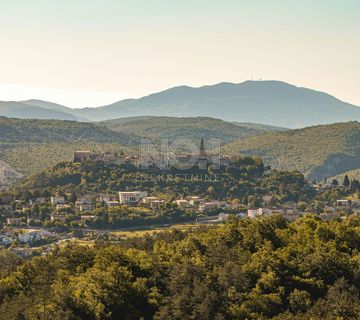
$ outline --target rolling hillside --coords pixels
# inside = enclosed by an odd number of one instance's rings
[[[112,131],[103,126],[98,125],[91,123],[82,123],[74,121],[48,120],[26,120],[10,118],[0,117],[0,133],[1,139],[0,143],[36,142],[73,142],[79,140],[84,140],[108,143],[114,142],[126,144],[132,139],[125,134]]]
[[[344,172],[350,170],[360,168],[360,123],[356,122],[348,122],[346,123],[338,123],[330,125],[323,125],[288,131],[283,132],[269,133],[262,135],[248,138],[244,140],[231,143],[224,147],[224,151],[232,154],[257,155],[264,159],[265,163],[270,164],[273,168],[286,169],[290,170],[297,169],[304,173],[308,178],[312,179],[321,180]]]
[[[112,131],[103,126],[98,125],[91,123],[82,123],[74,121],[48,120],[35,120],[11,119],[0,116],[0,187],[9,184],[22,176],[38,172],[49,166],[64,160],[71,160],[73,155],[74,150],[79,149],[98,150],[103,152],[108,151],[126,151],[129,149],[124,145],[131,145],[139,140],[133,141],[134,137],[130,137],[125,134]]]
[[[257,124],[237,124],[223,121],[218,119],[202,117],[187,118],[163,117],[133,117],[131,118],[122,118],[113,120],[109,120],[101,123],[110,129],[131,136],[148,137],[158,139],[162,138],[172,140],[180,138],[185,138],[193,140],[199,140],[200,138],[209,139],[214,138],[219,139],[224,143],[260,134],[271,131],[281,131],[287,129]]]
[[[39,172],[45,168],[52,166],[62,161],[71,161],[75,150],[90,150],[98,152],[116,152],[120,153],[122,151],[128,154],[136,153],[136,149],[116,143],[98,143],[86,140],[80,140],[73,142],[54,142],[32,143],[20,143],[2,146],[0,147],[1,154],[0,158],[3,162],[3,164],[7,164],[7,170],[12,170],[25,176]],[[2,167],[0,162],[0,173]]]

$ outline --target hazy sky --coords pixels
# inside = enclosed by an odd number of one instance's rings
[[[102,105],[127,97],[137,97],[174,86],[184,84],[198,86],[226,81],[238,83],[252,78],[275,79],[328,92],[343,100],[360,105],[360,0],[354,0],[158,0],[0,0],[0,100],[14,100],[30,98],[44,99],[75,107]]]

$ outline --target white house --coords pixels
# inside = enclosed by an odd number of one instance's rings
[[[158,200],[157,197],[151,196],[147,196],[149,197],[144,197],[142,200],[144,204],[150,204],[154,201],[157,201]]]
[[[351,203],[349,200],[345,199],[340,199],[342,200],[337,200],[336,202],[337,206],[350,206],[350,202]]]
[[[204,212],[213,209],[225,207],[227,206],[227,203],[222,201],[212,201],[210,202],[206,202],[200,205],[199,207],[199,211]]]
[[[257,208],[259,209],[248,209],[247,214],[249,218],[254,218],[258,216],[262,216],[264,213],[263,209],[261,208]]]
[[[81,212],[86,211],[90,211],[94,210],[96,206],[95,203],[83,203],[78,206],[78,210]]]
[[[18,234],[18,238],[19,242],[24,243],[30,243],[34,241],[45,239],[51,236],[52,235],[50,232],[43,230],[34,230],[24,233],[20,233]]]
[[[136,204],[140,202],[143,198],[147,197],[147,192],[141,191],[134,191],[130,192],[126,191],[120,191],[119,194],[119,200],[120,204]]]
[[[94,209],[95,209],[96,204],[90,196],[84,196],[80,198],[75,202],[76,210],[79,211],[91,211]]]
[[[21,218],[7,218],[6,223],[8,225],[20,225],[22,220]]]
[[[225,213],[220,213],[218,219],[220,221],[225,221],[226,219],[229,215]]]
[[[92,221],[96,220],[97,217],[94,215],[82,215],[80,218],[82,223],[86,223],[88,221]]]
[[[190,207],[190,205],[189,201],[188,201],[184,199],[177,199],[179,200],[175,200],[176,205],[180,208],[186,208]]]
[[[65,204],[65,200],[64,197],[62,197],[52,196],[50,200],[51,200],[51,203],[52,205]]]
[[[115,201],[117,200],[117,196],[116,195],[102,194],[101,194],[99,198],[99,202],[106,202],[104,203],[111,201]]]
[[[57,204],[56,206],[56,210],[58,211],[67,209],[71,208],[71,206],[66,204]]]
[[[56,213],[52,213],[51,216],[51,221],[54,222],[56,221],[65,222],[66,218],[66,215]]]
[[[197,196],[192,196],[189,201],[190,205],[198,207],[199,206],[204,204],[205,203],[205,199],[200,198]]]
[[[97,202],[95,200],[96,197],[89,195],[85,195],[80,197],[77,199],[78,202],[83,203],[93,203]]]
[[[108,208],[112,207],[116,207],[119,206],[119,201],[106,201],[105,203]]]

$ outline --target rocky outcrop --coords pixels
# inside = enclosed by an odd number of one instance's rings
[[[330,155],[323,165],[315,167],[311,171],[307,176],[308,180],[313,180],[320,181],[325,179],[342,173],[351,170],[355,169],[360,168],[360,156],[341,154]]]
[[[2,161],[0,161],[0,189],[3,189],[11,185],[20,180],[23,176],[22,174],[18,172],[14,169],[8,164]]]

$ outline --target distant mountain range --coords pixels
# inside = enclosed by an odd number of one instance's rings
[[[28,104],[24,102],[0,102],[0,116],[4,116],[12,118],[31,119],[47,119],[70,120],[79,120],[75,115],[71,114],[72,109],[68,108],[70,112],[65,112],[61,110],[41,107],[42,106]]]
[[[127,99],[105,106],[94,108],[72,109],[56,104],[38,100],[30,100],[19,102],[0,102],[0,114],[8,117],[54,119],[88,121],[99,121],[119,118],[139,116],[203,117],[212,117],[228,121],[262,123],[281,127],[298,128],[314,125],[354,120],[360,120],[360,107],[346,103],[328,94],[310,89],[298,87],[279,81],[247,81],[239,84],[224,83],[196,88],[185,86],[176,87],[137,99]]]

